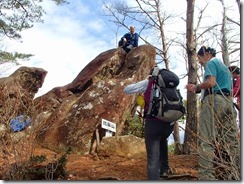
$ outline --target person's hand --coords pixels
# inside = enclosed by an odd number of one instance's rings
[[[153,77],[151,76],[153,75],[148,75],[146,79],[148,80]]]
[[[196,85],[190,83],[185,86],[185,87],[187,90],[188,91],[195,93],[196,91]]]
[[[132,49],[133,47],[133,45],[131,45],[127,46],[128,49]]]
[[[126,38],[123,38],[123,41],[126,42],[127,41]]]

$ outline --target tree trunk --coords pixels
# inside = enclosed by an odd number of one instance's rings
[[[176,155],[180,155],[182,152],[182,146],[180,144],[180,140],[179,127],[178,122],[175,122],[174,127],[174,131],[173,135],[175,144],[175,148],[174,153]]]
[[[186,44],[188,59],[188,83],[192,83],[196,84],[197,82],[197,74],[196,53],[196,47],[193,28],[194,18],[194,12],[195,0],[187,0],[187,7],[186,34],[186,38],[187,42]],[[197,116],[197,103],[196,94],[191,92],[187,92],[187,115],[185,132],[184,137],[183,153],[186,154],[191,154],[192,151],[197,148],[197,121],[198,123]]]
[[[164,31],[164,19],[162,19],[161,14],[160,8],[161,4],[160,5],[160,0],[155,0],[156,9],[157,11],[156,10],[158,21],[159,29],[161,38],[162,46],[162,55],[164,59],[165,67],[165,68],[169,70],[169,65],[168,52],[167,43]]]
[[[226,13],[226,9],[224,4],[224,0],[220,0],[221,4],[222,2],[223,9],[223,13],[222,24],[221,31],[222,37],[221,42],[222,58],[225,65],[230,66],[230,61],[229,56],[227,36],[226,25],[226,18],[227,20]]]
[[[161,37],[162,47],[162,53],[164,60],[165,64],[165,68],[169,70],[169,63],[168,54],[167,49],[168,51],[167,44],[167,43],[164,31],[164,21],[161,16],[160,7],[160,2],[159,0],[155,0],[156,10],[158,21],[159,29]],[[174,136],[175,148],[175,154],[179,153],[180,147],[180,142],[179,131],[178,122],[175,122],[174,129],[173,138]]]

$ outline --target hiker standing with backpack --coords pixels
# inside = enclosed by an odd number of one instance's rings
[[[199,93],[203,90],[203,96],[200,114],[199,137],[199,180],[217,180],[218,178],[222,178],[226,180],[240,180],[240,147],[237,136],[236,113],[233,106],[231,91],[232,82],[231,79],[231,74],[228,68],[225,64],[215,57],[216,53],[215,49],[208,47],[202,46],[199,50],[197,54],[200,63],[204,68],[204,79],[202,83],[196,85],[187,83],[186,88],[188,92]]]
[[[167,177],[169,171],[168,152],[168,138],[173,131],[174,126],[174,122],[170,122],[164,121],[155,117],[150,116],[148,113],[150,107],[153,85],[154,87],[154,82],[153,73],[159,69],[155,66],[150,73],[149,77],[146,79],[133,84],[128,85],[124,89],[124,93],[128,94],[139,93],[144,93],[145,106],[144,107],[144,129],[145,141],[147,156],[147,176],[149,180],[158,180],[162,177]]]
[[[138,37],[139,39],[138,33],[135,32],[135,28],[134,26],[130,26],[130,32],[125,34],[121,39],[118,44],[119,47],[121,47],[128,53],[132,48],[137,47],[138,47]]]

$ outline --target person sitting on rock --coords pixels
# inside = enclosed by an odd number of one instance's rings
[[[125,34],[121,39],[118,44],[120,48],[121,46],[127,53],[133,48],[138,46],[138,33],[135,32],[135,28],[134,26],[130,26],[130,32]]]

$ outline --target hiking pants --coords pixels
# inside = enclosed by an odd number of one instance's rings
[[[156,119],[145,119],[145,125],[144,129],[145,135],[145,140],[147,156],[147,176],[149,180],[159,180],[160,178],[159,173],[162,173],[167,171],[169,167],[168,160],[168,138],[172,132],[173,131],[174,123],[164,122],[155,118]]]
[[[236,110],[235,112],[232,101],[232,97],[215,94],[209,94],[203,99],[200,115],[199,140],[199,180],[216,180],[223,177],[228,180],[236,179],[240,179],[240,162],[239,158],[240,154],[240,146],[237,137]]]

